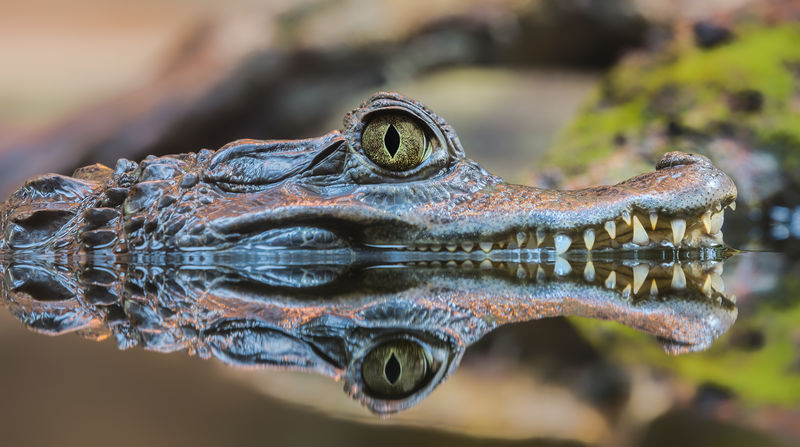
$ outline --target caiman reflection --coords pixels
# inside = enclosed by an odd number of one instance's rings
[[[13,315],[36,332],[57,335],[73,332],[96,341],[112,337],[122,349],[137,346],[160,352],[182,351],[205,358],[214,357],[232,366],[261,366],[312,372],[343,381],[345,392],[377,414],[389,414],[415,405],[457,369],[465,349],[490,331],[505,324],[558,316],[577,316],[615,321],[655,336],[671,354],[706,349],[735,322],[737,306],[723,291],[720,260],[678,261],[670,258],[648,261],[543,259],[536,262],[437,260],[434,252],[412,262],[377,264],[333,256],[312,262],[309,253],[282,252],[244,257],[178,257],[157,263],[59,265],[27,259],[10,261],[4,268],[3,297]]]

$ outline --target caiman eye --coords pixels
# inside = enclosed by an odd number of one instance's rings
[[[428,352],[420,345],[408,340],[393,340],[380,345],[367,354],[362,365],[362,377],[369,390],[378,395],[385,397],[397,398],[406,396],[414,392],[426,383],[430,361]]]
[[[383,113],[372,118],[366,126],[361,138],[362,147],[367,156],[375,163],[383,168],[395,171],[405,171],[419,166],[431,153],[430,143],[419,121],[409,115],[401,113]]]

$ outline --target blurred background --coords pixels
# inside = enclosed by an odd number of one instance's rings
[[[455,127],[469,156],[506,180],[550,187],[574,187],[613,182],[650,169],[662,153],[675,148],[704,154],[733,176],[740,190],[739,208],[726,222],[726,241],[737,247],[771,252],[741,254],[725,265],[726,286],[739,297],[739,322],[706,353],[669,358],[652,339],[614,324],[572,319],[556,319],[503,327],[469,349],[458,372],[417,407],[387,419],[378,419],[342,394],[340,385],[324,378],[288,372],[231,370],[212,361],[133,350],[121,352],[110,342],[94,343],[71,336],[51,338],[31,333],[5,312],[0,313],[0,427],[4,445],[173,445],[177,444],[476,445],[797,445],[800,441],[800,281],[800,206],[800,2],[785,0],[418,0],[194,1],[4,0],[0,22],[0,193],[5,197],[32,175],[47,172],[69,173],[86,164],[219,147],[237,138],[304,138],[340,128],[343,115],[377,90],[394,90],[423,101]]]

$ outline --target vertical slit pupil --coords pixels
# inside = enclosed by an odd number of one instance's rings
[[[396,357],[393,352],[390,357],[387,361],[385,365],[384,372],[386,377],[390,384],[394,385],[400,377],[401,369],[401,365]]]
[[[384,138],[384,143],[387,150],[393,159],[399,148],[400,144],[400,136],[398,132],[394,126],[390,124],[385,133]]]

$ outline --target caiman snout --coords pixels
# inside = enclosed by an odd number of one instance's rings
[[[558,254],[573,250],[590,250],[660,248],[696,248],[722,245],[722,229],[725,207],[735,207],[736,188],[732,180],[704,156],[670,151],[657,162],[655,171],[637,176],[617,184],[569,191],[552,190],[502,183],[481,190],[467,200],[453,207],[436,207],[431,212],[433,219],[440,220],[429,233],[418,239],[430,238],[430,244],[416,244],[415,249],[461,251],[510,249],[552,249]]]

